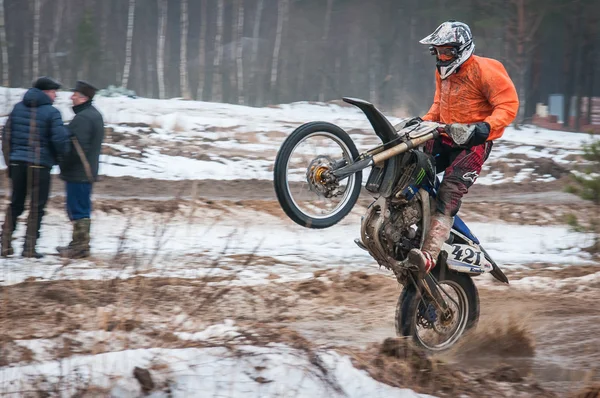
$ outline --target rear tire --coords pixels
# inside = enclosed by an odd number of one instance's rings
[[[429,351],[443,351],[453,346],[467,331],[476,327],[479,317],[479,298],[476,286],[468,275],[450,270],[443,264],[438,264],[431,272],[446,291],[450,289],[458,289],[463,291],[457,295],[463,297],[464,303],[459,303],[463,308],[465,315],[459,322],[464,323],[458,326],[458,331],[450,337],[448,341],[437,347],[430,346],[421,339],[418,333],[417,322],[418,311],[422,295],[412,283],[405,286],[399,298],[397,303],[395,320],[396,332],[398,336],[411,336],[417,345]]]
[[[298,144],[311,135],[319,133],[326,133],[335,137],[341,141],[351,155],[350,163],[359,157],[359,153],[352,139],[343,129],[333,124],[325,122],[310,122],[299,127],[290,134],[283,143],[277,155],[274,167],[274,188],[280,205],[288,217],[298,224],[308,228],[319,229],[331,227],[347,216],[357,201],[360,193],[362,180],[362,171],[347,178],[354,178],[349,197],[345,204],[331,216],[323,218],[315,218],[308,215],[301,210],[292,199],[287,178],[287,168],[290,157]]]

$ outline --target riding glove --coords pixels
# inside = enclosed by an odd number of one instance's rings
[[[470,126],[473,128],[473,134],[471,138],[467,144],[468,147],[472,147],[483,144],[487,141],[490,133],[490,125],[486,122],[481,122]]]
[[[424,121],[420,118],[422,117],[414,117],[412,118],[406,122],[405,127],[407,127],[413,125],[418,124]]]
[[[479,123],[471,124],[462,124],[458,123],[450,124],[447,129],[447,132],[456,144],[470,148],[485,143],[490,134],[490,125],[484,121]]]

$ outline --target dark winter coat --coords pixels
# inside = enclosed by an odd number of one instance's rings
[[[60,165],[61,172],[60,177],[67,182],[93,182],[97,179],[99,166],[99,158],[104,137],[104,125],[103,118],[99,111],[92,104],[92,100],[74,107],[75,116],[68,126],[69,131],[78,141],[89,164],[92,177],[92,181],[89,178],[84,164],[74,144],[70,153]]]
[[[7,165],[10,161],[20,161],[50,167],[58,163],[61,156],[65,155],[70,151],[71,143],[68,130],[64,126],[60,112],[52,104],[52,100],[42,91],[36,88],[31,88],[26,93],[22,101],[16,104],[9,116],[2,135],[3,151]]]

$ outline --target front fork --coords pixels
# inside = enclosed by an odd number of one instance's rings
[[[442,319],[449,319],[452,314],[448,305],[440,292],[441,288],[433,275],[429,274],[422,278],[415,276],[412,271],[408,274],[411,281],[423,295],[427,297],[429,302],[434,305],[437,311],[442,315]],[[435,265],[437,266],[442,266],[442,261]]]

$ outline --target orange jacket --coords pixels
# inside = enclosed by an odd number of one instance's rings
[[[436,90],[433,104],[428,112],[422,119],[446,124],[455,123],[468,123],[487,122],[490,126],[490,133],[488,139],[490,141],[501,137],[506,126],[510,125],[517,115],[519,105],[518,96],[514,85],[503,65],[497,60],[473,55],[464,63],[460,67],[459,71],[442,80],[436,70]]]

